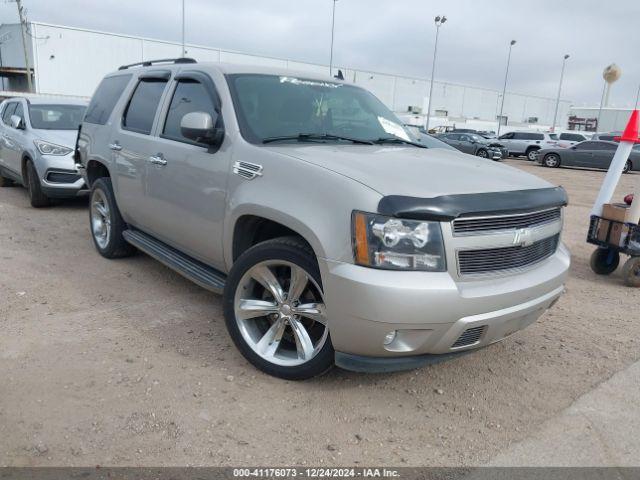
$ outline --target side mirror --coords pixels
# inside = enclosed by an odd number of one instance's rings
[[[215,111],[211,114],[206,112],[197,111],[191,112],[183,116],[180,123],[181,132],[184,137],[199,143],[204,143],[212,146],[221,143],[223,136],[223,130],[214,128],[218,119],[218,115]]]
[[[576,146],[571,146],[571,148],[572,150],[576,150]]]
[[[21,130],[25,128],[22,118],[16,115],[11,115],[10,119],[11,125],[14,129],[21,129]]]

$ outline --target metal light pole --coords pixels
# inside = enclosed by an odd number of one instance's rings
[[[558,91],[556,101],[555,109],[552,126],[551,130],[555,133],[555,128],[556,124],[560,98],[563,79],[565,69],[566,61],[570,56],[569,54],[564,54],[563,60]]]
[[[598,112],[597,120],[596,125],[596,132],[601,132],[600,127],[601,115],[605,97],[605,93],[607,88],[607,83],[608,82],[604,81],[603,89],[601,97],[601,100]]]
[[[332,13],[331,39],[330,56],[329,75],[332,76],[333,62],[334,37],[335,25],[335,14],[336,4],[337,0],[333,0]]]
[[[22,38],[23,42],[23,49],[28,87],[28,91],[31,92],[33,91],[31,75],[31,70],[29,60],[27,43],[26,24],[27,23],[24,8],[22,5],[21,0],[16,0],[21,29]]]
[[[516,44],[516,40],[511,40],[509,48],[508,57],[505,75],[503,90],[501,103],[500,112],[498,118],[497,136],[501,135],[500,134],[501,125],[503,114],[503,110],[506,93],[506,89],[508,77],[512,47]]]
[[[436,28],[436,32],[432,65],[431,77],[427,110],[427,116],[426,120],[425,129],[428,133],[429,130],[430,118],[432,95],[433,91],[434,75],[436,61],[437,51],[439,32],[439,27],[446,22],[447,18],[443,15],[444,16],[436,16],[434,20]]]
[[[638,105],[640,98],[640,86],[639,84],[638,90],[636,95],[635,106],[635,107],[633,108],[638,109]]]
[[[185,39],[185,0],[182,0],[182,30],[181,39],[182,51],[181,56],[184,57],[186,56]]]

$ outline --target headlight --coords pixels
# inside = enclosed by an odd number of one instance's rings
[[[39,140],[35,140],[34,143],[39,152],[44,155],[50,155],[63,156],[68,154],[74,151],[70,148]]]
[[[382,269],[403,270],[436,271],[444,271],[446,267],[444,248],[440,225],[439,222],[407,220],[360,212],[354,212],[352,218],[353,243],[356,264]]]

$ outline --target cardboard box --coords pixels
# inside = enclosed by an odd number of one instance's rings
[[[613,222],[602,218],[598,223],[596,234],[596,238],[600,241],[623,247],[629,232],[629,227],[621,223]],[[607,235],[611,226],[610,234],[607,240]]]
[[[628,215],[630,206],[626,204],[615,203],[613,204],[603,204],[602,218],[616,221],[624,223],[631,222],[631,221]]]

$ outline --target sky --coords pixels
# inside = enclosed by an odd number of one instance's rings
[[[439,80],[501,90],[503,85],[509,42],[515,38],[507,89],[511,92],[549,97],[556,97],[563,56],[569,53],[561,97],[581,106],[598,106],[603,87],[602,70],[612,62],[622,68],[622,77],[611,87],[610,106],[633,106],[640,83],[640,0],[446,0],[336,0],[334,64],[353,68],[426,78],[430,77],[435,34],[434,16],[445,14],[448,20],[440,30],[435,78]],[[332,0],[186,0],[186,42],[250,53],[324,64],[329,64]],[[22,0],[30,20],[175,41],[181,38],[181,0]],[[16,4],[5,0],[0,5],[0,23],[17,22]]]

